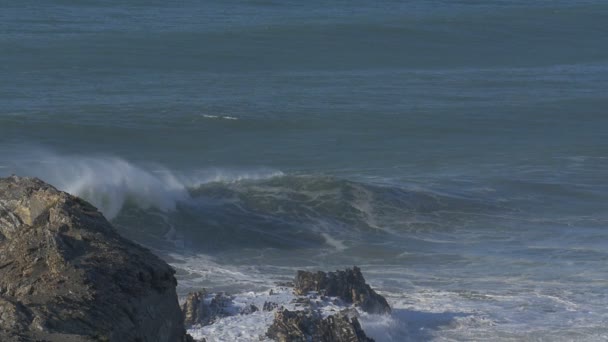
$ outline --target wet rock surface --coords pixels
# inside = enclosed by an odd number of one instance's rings
[[[346,311],[323,318],[320,314],[312,310],[296,311],[290,311],[286,309],[281,309],[276,312],[274,320],[272,324],[269,328],[266,335],[273,340],[281,342],[303,342],[307,341],[326,342],[373,342],[374,340],[366,336],[361,327],[356,317],[349,317]]]
[[[252,304],[250,304],[241,310],[240,313],[242,315],[248,315],[253,313],[259,311],[259,308],[256,306]]]
[[[60,191],[38,179],[15,177],[0,178],[0,341],[188,341],[175,290],[176,282],[173,269],[146,249],[120,236],[97,209],[85,201]]]
[[[278,307],[278,304],[273,302],[271,302],[265,301],[263,305],[263,311],[272,311]]]
[[[204,326],[212,324],[219,319],[225,317],[233,315],[237,312],[235,310],[232,306],[232,298],[224,293],[208,294],[206,290],[200,291],[189,293],[181,308],[185,319],[184,319],[186,326],[192,326],[196,325],[200,326]],[[251,307],[247,309],[251,310],[249,314],[258,310],[254,305],[255,310]]]
[[[190,293],[182,306],[187,327],[196,338],[215,336],[219,332],[224,336],[239,337],[247,336],[247,340],[265,340],[269,338],[278,341],[316,341],[341,342],[372,341],[364,332],[359,322],[359,313],[365,309],[374,313],[387,313],[391,311],[386,300],[367,285],[359,269],[356,267],[350,270],[326,273],[322,272],[307,272],[299,271],[293,287],[281,282],[283,286],[262,292],[248,292],[233,296],[229,296],[222,293],[215,294],[202,291]]]
[[[294,293],[298,295],[305,295],[313,291],[324,296],[337,297],[349,304],[353,304],[366,312],[374,314],[383,314],[390,313],[391,309],[385,298],[375,292],[366,282],[359,268],[354,266],[353,269],[341,270],[334,272],[314,272],[298,271],[294,283]]]

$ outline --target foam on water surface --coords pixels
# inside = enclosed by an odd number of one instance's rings
[[[229,310],[238,313],[221,319],[212,324],[202,327],[194,327],[187,331],[195,338],[205,338],[209,341],[225,342],[234,341],[271,341],[265,335],[268,328],[272,323],[277,309],[270,311],[263,311],[264,303],[269,302],[277,304],[278,308],[282,307],[292,311],[305,309],[304,305],[293,302],[298,296],[294,295],[291,287],[274,287],[268,291],[258,292],[247,292],[238,294],[234,296]],[[335,314],[349,306],[335,303],[335,298],[329,298],[322,300],[314,294],[305,296],[314,303],[314,308],[325,317]],[[254,304],[259,310],[250,314],[237,314],[244,308]],[[365,315],[365,317],[376,316],[378,315]]]
[[[273,285],[278,281],[290,280],[297,269],[332,270],[354,265],[360,266],[373,287],[386,296],[394,310],[391,316],[360,315],[361,323],[367,333],[378,341],[525,340],[548,338],[552,340],[604,340],[606,332],[608,298],[605,294],[605,226],[608,221],[605,215],[573,211],[563,202],[581,194],[596,204],[597,187],[558,186],[539,180],[482,183],[456,179],[438,186],[423,184],[379,184],[318,174],[288,174],[265,168],[235,169],[209,168],[180,172],[154,164],[137,163],[113,156],[88,156],[28,151],[5,158],[3,172],[37,176],[90,201],[109,217],[120,232],[154,250],[177,269],[180,296],[203,287],[236,293],[235,306],[261,302],[269,288],[280,293]],[[257,339],[272,320],[271,314],[259,312],[251,315],[234,315],[192,332],[220,341]],[[552,205],[558,205],[565,213],[554,216]],[[540,197],[538,188],[550,190]]]
[[[215,115],[203,114],[202,117],[209,119],[215,119],[234,120],[239,120],[239,118],[233,116],[221,115]]]

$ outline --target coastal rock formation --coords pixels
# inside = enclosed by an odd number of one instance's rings
[[[146,249],[120,236],[96,208],[82,200],[60,191],[38,179],[13,177],[0,179],[0,341],[187,341],[192,340],[186,333],[175,290],[176,282],[173,269]]]
[[[278,307],[278,304],[273,302],[265,301],[263,305],[262,311],[272,311]]]
[[[232,298],[222,293],[215,294],[210,299],[206,301],[207,292],[204,290],[200,291],[189,293],[184,303],[181,308],[184,316],[186,326],[193,326],[195,325],[204,326],[212,324],[220,318],[229,316],[235,314],[236,312],[232,305]]]
[[[241,315],[248,315],[253,313],[259,311],[259,308],[256,306],[252,304],[250,304],[242,309],[240,312]]]
[[[267,336],[278,342],[304,342],[308,341],[329,342],[373,342],[374,340],[366,336],[361,327],[356,317],[349,317],[347,313],[343,312],[324,318],[316,312],[311,310],[299,311],[290,311],[285,308],[276,312],[273,323],[269,328],[267,332]]]
[[[330,272],[326,273],[320,271],[315,273],[303,271],[298,271],[294,283],[294,292],[298,295],[305,295],[311,291],[315,291],[322,295],[340,298],[347,303],[351,303],[368,313],[379,314],[391,313],[391,309],[385,298],[375,292],[366,282],[359,268],[355,266],[354,268],[343,271]]]

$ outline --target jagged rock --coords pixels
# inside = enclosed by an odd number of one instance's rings
[[[246,315],[251,314],[255,312],[259,311],[259,308],[256,306],[252,304],[249,305],[243,308],[240,312],[241,315]]]
[[[184,303],[181,307],[184,319],[185,326],[190,326],[195,324],[199,321],[199,317],[202,313],[204,302],[204,298],[206,294],[206,290],[201,290],[203,291],[192,292],[188,294]]]
[[[272,311],[278,307],[278,304],[273,302],[271,302],[265,301],[263,305],[263,311]]]
[[[218,293],[214,295],[208,300],[206,300],[206,296],[212,296],[206,292],[205,290],[189,293],[181,308],[184,316],[186,326],[192,326],[196,325],[201,326],[212,324],[220,318],[233,315],[232,298],[222,293]]]
[[[311,310],[299,311],[291,311],[283,309],[276,312],[273,323],[269,328],[267,332],[267,336],[278,342],[304,342],[308,341],[323,342],[373,342],[374,340],[366,336],[361,327],[356,317],[350,317],[345,313],[340,313],[324,318],[316,312]]]
[[[314,305],[310,298],[306,297],[297,297],[292,300],[291,303],[295,304],[295,306],[299,306],[310,307]]]
[[[320,271],[315,273],[303,271],[298,271],[294,283],[294,292],[298,295],[305,295],[310,292],[313,291],[325,296],[330,296],[339,298],[347,303],[351,303],[359,307],[364,311],[370,313],[379,314],[390,313],[391,310],[385,298],[375,292],[366,282],[358,267],[342,271],[330,272],[326,273]]]
[[[176,282],[173,269],[146,249],[120,236],[97,209],[85,201],[60,191],[38,179],[13,177],[0,179],[0,341],[190,341],[190,337],[186,334],[175,290]]]

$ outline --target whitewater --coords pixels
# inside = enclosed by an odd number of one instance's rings
[[[297,270],[330,271],[359,265],[369,284],[387,299],[394,310],[391,316],[360,315],[363,328],[378,341],[603,341],[608,339],[608,117],[604,111],[608,106],[608,4],[604,1],[443,0],[315,1],[121,1],[26,0],[2,3],[0,14],[0,177],[14,174],[37,177],[94,204],[124,236],[152,250],[176,269],[180,296],[201,288],[232,294],[235,308],[268,299],[270,290],[287,306],[291,294],[276,284],[292,280]],[[233,317],[191,333],[212,341],[257,340],[270,319],[267,312]]]
[[[232,293],[234,311],[251,304],[261,307],[264,301],[273,301],[290,308],[293,294],[276,284],[292,280],[296,269],[331,270],[354,265],[362,267],[370,283],[387,298],[394,310],[390,317],[361,313],[360,319],[366,332],[377,341],[499,339],[603,340],[607,335],[597,322],[606,319],[603,277],[607,274],[601,263],[603,252],[601,240],[572,236],[568,245],[561,245],[553,230],[541,232],[527,228],[550,220],[514,207],[513,201],[521,202],[524,192],[509,198],[499,189],[481,185],[467,193],[440,192],[417,184],[408,186],[376,180],[343,179],[321,174],[290,174],[275,170],[236,170],[202,169],[190,174],[179,173],[157,165],[136,165],[118,157],[62,155],[49,151],[31,150],[20,154],[6,167],[19,173],[40,177],[93,203],[111,220],[121,233],[149,247],[168,261],[177,271],[180,295],[205,287],[213,291]],[[204,336],[213,341],[256,340],[272,322],[272,312],[260,312],[250,315],[233,315],[210,326],[192,330],[193,336]],[[563,218],[550,224],[566,227],[584,223],[590,232],[601,233],[601,223],[587,217]],[[321,308],[328,313],[338,309],[329,304]],[[491,230],[485,229],[491,222],[496,226]]]

